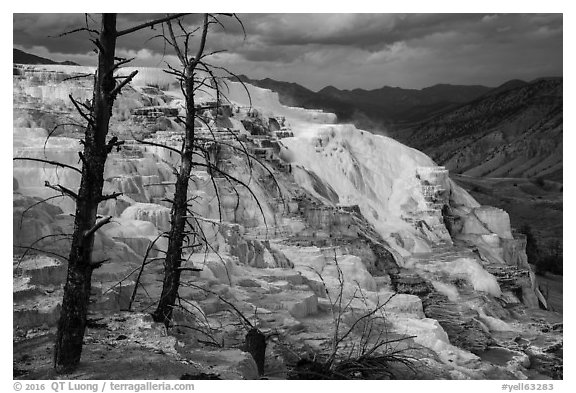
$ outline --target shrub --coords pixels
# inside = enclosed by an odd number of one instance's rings
[[[288,379],[394,379],[398,377],[394,364],[401,364],[415,375],[414,360],[406,351],[410,348],[398,349],[399,342],[411,339],[414,336],[409,336],[391,339],[388,333],[384,308],[394,295],[381,303],[379,298],[374,307],[369,306],[367,298],[357,282],[355,292],[346,300],[344,276],[339,264],[335,253],[334,258],[338,277],[338,286],[335,293],[331,293],[322,275],[318,272],[314,271],[324,285],[326,295],[329,301],[333,322],[329,345],[329,349],[323,353],[316,354],[311,358],[302,358],[293,367],[289,374]],[[352,308],[353,302],[359,300],[366,306],[365,311],[358,312]]]

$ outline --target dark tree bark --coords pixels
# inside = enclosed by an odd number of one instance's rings
[[[181,156],[181,163],[175,186],[175,191],[171,215],[171,226],[169,234],[169,242],[165,258],[164,267],[164,276],[162,293],[156,310],[153,315],[155,321],[162,322],[168,325],[171,319],[173,307],[177,298],[180,281],[182,254],[182,247],[184,242],[187,211],[188,207],[188,203],[187,199],[189,179],[192,168],[192,156],[194,140],[194,120],[195,114],[193,92],[193,79],[186,78],[186,92],[188,96],[186,100],[186,118],[184,150]]]
[[[171,23],[167,22],[171,37],[172,43],[184,68],[182,80],[184,87],[186,110],[184,143],[179,170],[177,176],[171,214],[171,228],[169,234],[169,241],[164,264],[164,275],[162,293],[157,307],[152,315],[154,320],[169,326],[172,316],[173,307],[177,298],[180,281],[183,242],[186,235],[185,227],[187,222],[188,208],[188,190],[189,180],[193,164],[193,155],[195,140],[195,121],[196,113],[194,95],[195,84],[194,75],[196,67],[204,51],[208,27],[208,15],[205,15],[203,29],[199,48],[195,58],[189,59],[183,56],[172,30]]]
[[[78,103],[71,97],[72,102],[80,114],[87,122],[84,143],[84,151],[80,155],[82,166],[80,187],[77,194],[58,185],[60,191],[72,197],[76,203],[74,230],[68,262],[68,269],[54,352],[54,367],[61,372],[72,371],[79,363],[81,355],[91,288],[91,278],[93,269],[99,267],[102,262],[92,262],[95,232],[110,221],[111,217],[103,218],[97,221],[97,210],[100,202],[118,197],[120,192],[102,196],[104,168],[108,154],[121,143],[115,136],[106,142],[112,110],[115,98],[137,73],[137,70],[127,76],[115,78],[114,71],[131,60],[115,58],[116,41],[118,37],[181,17],[188,14],[173,14],[120,31],[116,31],[116,14],[102,14],[99,37],[92,40],[98,49],[98,65],[95,79],[92,105],[88,107]],[[84,112],[80,106],[88,109],[89,113]],[[79,30],[94,31],[87,27]]]
[[[92,262],[92,253],[94,242],[94,234],[97,223],[97,209],[102,197],[104,167],[108,153],[106,141],[114,98],[113,94],[116,84],[113,74],[116,39],[116,14],[103,14],[101,32],[98,40],[99,44],[98,66],[93,97],[92,118],[89,122],[85,135],[83,157],[82,177],[77,199],[74,229],[61,313],[58,327],[54,358],[54,366],[61,371],[67,371],[77,366],[80,360],[83,339],[86,325],[87,309],[91,290]]]

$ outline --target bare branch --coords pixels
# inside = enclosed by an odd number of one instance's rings
[[[111,199],[115,199],[124,194],[121,192],[114,192],[114,193],[102,195],[99,199],[99,202],[102,202]]]
[[[135,298],[137,292],[138,286],[140,283],[141,276],[146,265],[146,262],[149,254],[155,244],[165,232],[162,232],[152,241],[148,244],[139,272],[137,276],[133,292],[132,293],[128,306],[128,311],[130,311]]]
[[[183,65],[185,66],[189,63],[188,62],[187,58],[182,54],[181,50],[174,33],[171,21],[169,19],[166,23],[170,37],[168,41],[174,49],[178,58]]]
[[[86,31],[90,33],[96,34],[100,33],[96,30],[85,27],[81,27],[83,28],[79,28],[64,32],[56,36],[47,36],[50,38],[59,38],[82,31]]]
[[[109,223],[113,217],[111,216],[107,216],[99,221],[90,229],[84,234],[84,238],[87,238],[91,236],[99,229],[103,226]]]
[[[120,91],[124,86],[131,82],[131,81],[138,72],[139,71],[135,70],[114,88],[110,94],[113,97],[115,97]]]
[[[87,114],[82,111],[80,107],[80,104],[75,100],[71,94],[69,94],[69,99],[71,100],[77,111],[89,124],[93,125],[94,123],[93,118],[92,120],[91,114]]]
[[[94,74],[90,73],[86,74],[83,74],[72,76],[67,77],[63,79],[63,81],[67,81],[72,80],[84,78],[91,76],[92,76],[93,78]]]
[[[203,269],[190,267],[180,267],[175,270],[182,271],[188,271],[199,272],[203,271]]]
[[[209,23],[209,16],[210,15],[206,14],[204,16],[203,29],[199,47],[196,55],[192,64],[190,64],[190,67],[193,71],[200,60],[202,55],[204,51],[208,29]]]
[[[148,145],[163,148],[173,152],[179,155],[183,154],[182,153],[182,152],[176,149],[166,145],[138,139],[135,139],[136,141],[145,145]]]
[[[233,181],[243,186],[251,195],[254,199],[259,209],[264,221],[264,225],[267,225],[266,221],[266,217],[263,210],[262,206],[258,198],[254,193],[250,187],[246,183],[231,175],[223,171],[211,164],[207,164],[195,162],[194,161],[193,165],[209,168],[219,173],[224,177]]]
[[[114,288],[121,284],[121,283],[125,281],[137,271],[141,268],[139,267],[136,268],[132,270],[120,280],[103,293],[103,295],[109,292]],[[159,257],[155,258],[152,258],[147,260],[145,265],[147,265],[153,262],[164,259],[165,258]]]
[[[244,41],[246,38],[246,32],[245,27],[243,23],[236,13],[232,14],[232,15],[237,21],[240,25],[242,29],[244,36]]]
[[[81,170],[77,168],[60,162],[42,159],[26,157],[17,157],[13,158],[14,161],[18,160],[23,161],[33,161],[40,162],[56,166],[59,166],[65,168],[71,169],[81,174],[83,174]]]
[[[123,65],[128,63],[135,59],[135,57],[131,58],[126,58],[128,59],[120,58],[116,58],[118,61],[114,66],[112,70],[115,70],[119,68]]]
[[[116,37],[120,37],[127,34],[149,27],[167,22],[174,19],[180,18],[184,16],[189,15],[189,13],[182,13],[169,15],[167,17],[158,19],[138,25],[124,30],[119,31],[116,33]]]
[[[188,282],[189,283],[185,283],[185,285],[195,288],[199,289],[208,293],[215,295],[223,302],[232,308],[237,314],[241,319],[243,321],[251,328],[257,329],[255,327],[241,311],[232,303],[226,299],[216,292],[213,291],[202,287],[198,285]]]
[[[77,201],[79,197],[78,198],[78,194],[67,188],[59,184],[57,185],[53,185],[48,182],[49,181],[45,181],[45,186],[70,197],[74,200]]]
[[[71,234],[51,234],[40,237],[33,242],[27,247],[25,247],[26,251],[22,254],[18,261],[17,266],[17,268],[24,259],[30,250],[39,250],[33,247],[35,246],[35,245],[48,238],[60,237],[68,238],[72,236]],[[63,239],[58,239],[58,240],[62,240]]]
[[[31,205],[22,212],[19,225],[20,230],[22,227],[24,216],[28,211],[32,209],[36,206],[40,204],[44,203],[52,199],[64,197],[64,195],[55,195],[42,200]]]
[[[54,252],[44,250],[36,248],[29,246],[23,246],[15,245],[12,247],[19,248],[29,250],[36,251],[56,256],[63,259],[67,261],[69,259],[66,257],[61,255]]]
[[[179,80],[185,76],[182,73],[169,70],[164,70],[162,71],[168,74],[176,76]]]
[[[119,141],[117,137],[115,136],[113,136],[109,141],[107,144],[107,152],[110,153],[116,146],[119,150],[119,147],[125,143],[124,141]]]
[[[96,46],[101,53],[104,53],[105,51],[105,50],[101,43],[99,39],[91,39],[90,41]]]
[[[62,123],[58,124],[52,128],[48,134],[44,142],[43,148],[45,152],[47,143],[49,139],[58,128],[68,126],[73,126],[82,128],[86,128],[87,127],[83,125],[78,123],[71,122],[69,123]]]
[[[91,269],[97,269],[101,267],[102,265],[103,264],[111,260],[109,259],[111,258],[106,258],[106,259],[98,261],[92,262],[90,266]]]

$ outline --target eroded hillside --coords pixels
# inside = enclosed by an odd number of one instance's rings
[[[445,166],[452,171],[475,177],[521,177],[530,178],[543,177],[554,180],[562,181],[562,167],[563,153],[562,146],[563,124],[563,86],[562,79],[542,79],[531,83],[511,86],[495,90],[454,110],[447,111],[415,126],[398,131],[394,134],[398,139],[427,153],[437,162]]]

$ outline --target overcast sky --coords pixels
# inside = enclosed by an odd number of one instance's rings
[[[213,25],[209,37],[209,49],[228,51],[213,57],[213,63],[227,67],[236,74],[245,74],[253,78],[270,78],[298,83],[316,91],[328,85],[349,89],[357,88],[374,89],[385,85],[409,88],[421,88],[439,83],[497,85],[511,79],[531,80],[540,76],[562,76],[563,19],[561,14],[239,14],[245,28],[246,37],[240,25],[231,18],[221,17],[223,26]],[[85,14],[13,14],[14,47],[58,61],[69,60],[85,65],[95,65],[96,56],[85,32],[54,38],[57,34],[85,25]],[[122,56],[136,56],[135,65],[162,66],[164,61],[175,63],[174,55],[164,48],[162,40],[152,37],[162,31],[147,29],[119,40],[117,53]],[[123,14],[118,16],[118,30],[154,18],[153,14]],[[199,20],[197,16],[189,16],[183,21],[191,26]],[[98,23],[88,20],[94,28]],[[93,14],[93,18],[98,21],[99,15]]]

